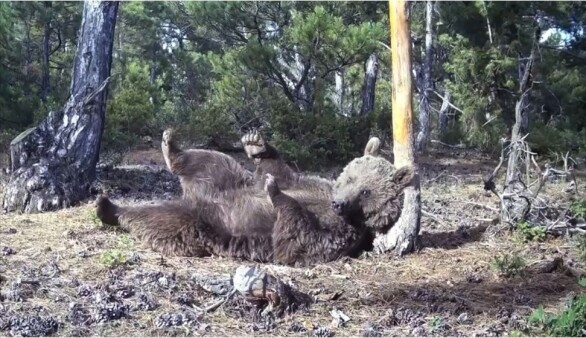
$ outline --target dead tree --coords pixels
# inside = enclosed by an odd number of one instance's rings
[[[519,223],[527,221],[534,226],[543,226],[547,232],[554,234],[560,234],[564,232],[585,232],[586,224],[571,224],[565,219],[567,215],[556,210],[549,205],[545,198],[539,196],[542,189],[548,178],[553,174],[562,174],[571,176],[571,170],[557,170],[548,165],[542,170],[535,159],[535,154],[531,150],[526,140],[527,136],[527,129],[529,97],[532,86],[531,75],[538,49],[539,35],[536,32],[531,53],[520,73],[519,98],[515,106],[515,122],[512,129],[510,139],[502,139],[502,149],[499,163],[492,173],[484,178],[484,189],[493,193],[499,198],[501,222],[514,229]],[[495,178],[506,161],[507,167],[502,193],[497,192]],[[531,173],[537,176],[532,182]]]
[[[407,3],[403,0],[389,0],[389,8],[392,58],[392,116],[393,138],[393,150],[395,158],[395,166],[400,167],[408,165],[415,166],[415,162],[413,145],[412,110],[411,42],[409,24],[407,17]],[[398,255],[403,255],[414,251],[418,245],[418,236],[420,228],[421,206],[419,178],[417,174],[413,184],[405,189],[401,216],[395,225],[386,234],[377,236],[374,242],[376,252],[383,252],[392,250]]]
[[[434,33],[433,28],[433,23],[434,1],[428,0],[426,3],[426,29],[425,42],[424,61],[422,69],[423,74],[421,84],[421,92],[419,106],[419,131],[416,140],[416,149],[419,153],[424,151],[429,141],[430,131],[430,118],[431,104],[430,95],[433,85],[432,74],[433,48],[433,37]]]
[[[366,116],[371,113],[374,109],[375,105],[375,92],[378,73],[379,67],[379,60],[378,53],[372,53],[368,59],[365,65],[365,76],[363,88],[362,99],[362,104],[360,112],[360,116]]]
[[[501,204],[501,221],[514,226],[519,222],[525,220],[531,207],[531,201],[537,192],[531,192],[527,187],[522,176],[522,170],[529,174],[530,166],[532,166],[531,159],[532,154],[525,140],[526,136],[521,133],[523,121],[527,120],[526,114],[529,101],[529,95],[532,88],[531,76],[539,39],[534,40],[532,49],[519,80],[519,98],[515,106],[515,122],[512,129],[510,140],[503,140],[503,148],[499,163],[491,175],[484,179],[484,186],[486,190],[490,190],[499,197]],[[502,194],[497,193],[494,181],[507,156],[507,169],[504,186]],[[523,169],[519,164],[528,164]]]
[[[95,177],[95,169],[99,156],[99,152],[104,126],[107,90],[112,60],[112,47],[119,2],[106,2],[86,1],[84,6],[78,44],[73,66],[69,99],[61,110],[49,112],[48,116],[36,127],[28,129],[15,138],[10,145],[11,163],[12,167],[10,180],[6,186],[3,207],[6,212],[16,211],[30,213],[54,210],[74,205],[89,195],[89,188]]]

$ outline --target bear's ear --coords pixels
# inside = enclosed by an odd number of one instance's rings
[[[381,142],[379,138],[377,137],[371,137],[366,146],[364,151],[364,155],[378,156],[380,151]]]
[[[394,174],[393,175],[393,181],[400,189],[404,188],[410,184],[413,179],[415,175],[415,171],[413,167],[408,165],[409,166],[404,166],[396,170]]]

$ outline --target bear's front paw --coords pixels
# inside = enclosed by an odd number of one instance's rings
[[[162,141],[165,146],[169,145],[170,142],[172,142],[174,134],[174,130],[171,128],[167,128],[169,129],[164,130],[162,137]]]
[[[265,174],[265,183],[264,188],[265,192],[267,192],[270,197],[272,197],[279,193],[279,189],[274,176],[270,174]]]
[[[244,149],[247,154],[249,158],[251,158],[266,151],[266,144],[261,134],[256,130],[256,129],[246,134],[242,137],[241,141],[244,146]]]

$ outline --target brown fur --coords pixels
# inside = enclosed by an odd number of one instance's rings
[[[235,159],[228,155],[220,152],[211,150],[193,149],[183,150],[178,146],[174,136],[173,130],[167,129],[163,134],[162,143],[161,145],[164,158],[168,168],[171,172],[179,177],[184,199],[191,199],[198,195],[207,195],[215,192],[241,188],[251,185],[254,179],[253,175],[239,164]]]
[[[319,218],[316,213],[305,207],[295,199],[280,190],[272,176],[268,174],[266,180],[266,188],[269,198],[275,209],[277,216],[272,233],[273,251],[274,251],[273,262],[279,264],[295,266],[308,266],[316,263],[332,261],[346,255],[354,256],[360,251],[355,248],[367,246],[366,240],[372,240],[362,226],[358,226],[345,222],[343,218],[337,215],[327,205],[320,211]]]
[[[336,182],[315,178],[300,181],[287,191],[281,192],[275,178],[269,174],[265,192],[251,187],[239,189],[228,189],[209,195],[196,193],[191,200],[181,200],[145,206],[118,207],[105,198],[98,199],[98,216],[106,223],[119,224],[156,250],[168,255],[197,256],[213,254],[263,262],[272,262],[299,266],[334,260],[343,255],[355,256],[372,245],[373,231],[387,231],[400,216],[400,195],[414,174],[412,168],[402,168],[395,170],[391,163],[374,155],[378,153],[377,145],[372,149],[366,148],[364,156],[349,163]]]

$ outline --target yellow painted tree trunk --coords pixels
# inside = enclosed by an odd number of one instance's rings
[[[409,24],[407,18],[407,3],[403,0],[389,0],[389,9],[391,44],[392,74],[392,126],[393,130],[395,167],[401,167],[406,165],[415,166],[415,161],[413,147],[412,91],[411,54],[411,44]],[[420,219],[421,209],[419,179],[417,174],[413,184],[405,190],[402,213],[398,221],[387,234],[378,236],[375,240],[375,250],[380,253],[392,250],[397,254],[401,255],[411,252],[418,246],[418,235],[420,227]]]

